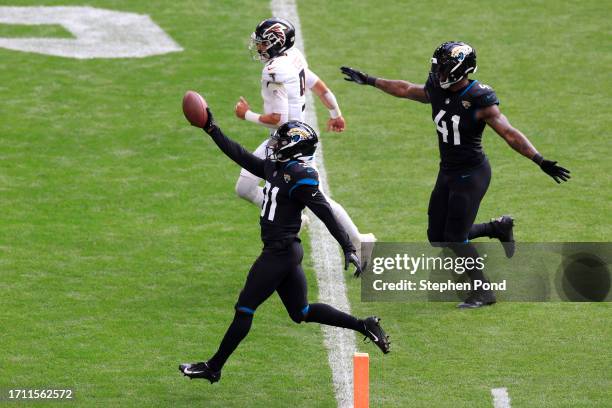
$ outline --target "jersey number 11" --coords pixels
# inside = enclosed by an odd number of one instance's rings
[[[267,218],[270,222],[274,220],[277,205],[276,198],[279,189],[278,187],[270,188],[271,186],[270,182],[266,182],[263,190],[264,196],[264,200],[262,205],[261,216],[263,218],[265,218],[266,210],[268,207],[268,203],[270,203]]]

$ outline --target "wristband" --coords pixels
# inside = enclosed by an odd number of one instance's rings
[[[329,110],[330,118],[335,119],[341,116],[342,116],[341,112],[339,107],[335,96],[331,91],[332,90],[328,90],[323,96],[323,97],[332,108],[330,109]]]
[[[333,109],[329,110],[329,112],[331,119],[335,119],[342,116],[342,115],[339,108],[335,109]]]
[[[532,158],[531,160],[535,162],[536,164],[541,165],[544,159],[542,155],[538,153],[536,153]]]
[[[259,119],[260,119],[260,115],[251,111],[252,110],[247,110],[247,112],[245,114],[245,120],[258,124],[262,124]]]
[[[374,86],[377,79],[377,77],[375,77],[367,75],[366,77],[366,81],[367,85]]]

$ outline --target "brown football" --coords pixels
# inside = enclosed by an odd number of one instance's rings
[[[200,128],[204,127],[208,119],[208,115],[206,110],[207,106],[206,102],[201,95],[194,91],[187,91],[184,96],[182,104],[184,115],[191,125]]]

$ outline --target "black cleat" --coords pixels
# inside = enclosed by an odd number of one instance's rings
[[[513,234],[513,230],[514,220],[510,215],[504,215],[496,219],[492,219],[491,223],[493,227],[494,234],[494,238],[499,239],[504,249],[506,257],[510,258],[514,255],[515,251],[515,242]]]
[[[380,319],[376,316],[372,316],[367,318],[363,320],[364,324],[365,332],[365,336],[364,341],[368,339],[378,346],[384,354],[390,353],[390,346],[389,337],[385,333],[379,323]]]
[[[183,374],[191,379],[200,378],[209,380],[211,384],[219,381],[221,377],[221,371],[214,371],[209,367],[207,362],[199,362],[197,363],[185,363],[180,365],[179,369]]]
[[[458,308],[463,309],[473,309],[491,305],[496,303],[496,298],[494,292],[489,290],[485,291],[481,290],[472,292],[463,302],[457,305]]]

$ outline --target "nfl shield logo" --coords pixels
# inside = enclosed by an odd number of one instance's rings
[[[471,104],[471,102],[464,100],[462,102],[463,107],[466,109],[470,108]]]
[[[291,176],[288,174],[284,174],[284,179],[285,183],[287,183],[291,180]]]

